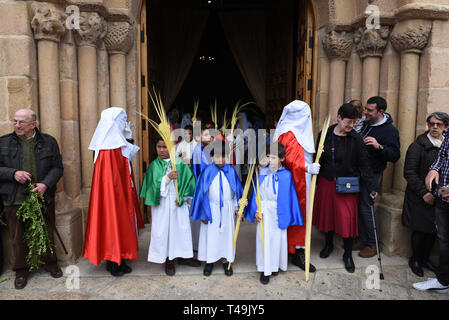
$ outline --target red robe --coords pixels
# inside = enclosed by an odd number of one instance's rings
[[[145,227],[142,219],[133,176],[129,171],[128,160],[121,154],[121,148],[111,150],[100,150],[94,169],[90,198],[88,218],[85,239],[83,257],[88,258],[91,263],[97,265],[103,260],[113,261],[120,265],[122,259],[138,259],[138,243],[136,225],[136,217],[139,230]],[[133,188],[130,178],[133,182]]]
[[[305,246],[306,221],[307,203],[307,190],[305,164],[305,156],[303,147],[298,143],[294,134],[290,130],[279,137],[278,141],[286,147],[286,157],[283,164],[288,170],[292,172],[298,197],[300,203],[300,207],[304,224],[301,226],[292,226],[287,229],[288,249],[289,253],[294,254],[296,250],[296,246]]]

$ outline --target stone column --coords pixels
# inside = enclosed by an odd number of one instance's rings
[[[333,30],[327,33],[327,34],[323,39],[323,46],[330,60],[329,83],[329,89],[328,106],[332,119],[336,120],[338,108],[344,103],[345,85],[346,63],[351,54],[353,42],[352,35],[345,32],[337,32]]]
[[[58,142],[61,147],[60,97],[59,76],[59,43],[61,36],[65,33],[65,29],[64,25],[65,17],[63,13],[56,10],[47,4],[41,3],[33,3],[31,6],[32,18],[31,25],[34,32],[34,37],[37,41],[38,55],[39,99],[40,110],[39,114],[40,122],[40,127],[43,132],[52,135]]]
[[[379,29],[374,29],[360,28],[355,32],[354,41],[356,44],[356,50],[363,61],[362,86],[362,102],[365,103],[370,97],[379,95],[380,65],[383,52],[387,44],[387,40],[389,35],[389,27],[384,26]]]
[[[82,170],[82,184],[83,188],[90,188],[93,171],[93,160],[92,153],[88,148],[92,137],[98,122],[98,115],[97,70],[97,43],[105,36],[107,27],[103,18],[97,12],[82,12],[80,15],[80,29],[75,31],[75,38],[78,48],[78,68],[79,90],[81,148]]]
[[[61,108],[61,117],[62,141],[61,150],[64,168],[64,190],[66,194],[70,199],[74,199],[80,194],[81,188],[81,168],[80,145],[79,115],[78,100],[78,85],[76,49],[73,32],[68,30],[60,44],[60,57],[59,61],[60,67]]]
[[[427,44],[431,28],[431,22],[424,20],[409,20],[401,22],[396,25],[391,38],[392,43],[395,49],[400,52],[401,56],[400,88],[398,117],[398,128],[401,140],[401,157],[395,166],[394,190],[405,191],[406,185],[406,181],[403,176],[403,171],[406,152],[411,143],[415,141],[415,135],[417,111],[420,54]]]
[[[121,107],[127,110],[126,85],[126,55],[132,46],[135,38],[134,26],[131,21],[127,20],[128,21],[116,21],[108,22],[108,31],[104,41],[104,43],[109,54],[109,62],[110,70],[109,74],[110,80],[110,107]]]

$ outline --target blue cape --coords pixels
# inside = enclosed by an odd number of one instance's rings
[[[198,179],[192,203],[190,211],[190,215],[193,220],[200,220],[212,222],[212,215],[208,195],[210,186],[220,170],[213,162],[205,168],[201,173]],[[239,201],[243,193],[243,188],[239,178],[234,168],[230,164],[225,164],[221,170],[222,170],[231,188],[235,194],[237,201]]]
[[[211,159],[207,157],[207,156],[203,151],[205,147],[204,147],[200,144],[195,147],[195,148],[193,152],[192,159],[192,170],[194,174],[197,181],[201,173],[208,165],[212,163]]]
[[[295,225],[303,225],[302,215],[293,178],[291,172],[284,168],[281,168],[273,174],[278,177],[278,185],[277,210],[279,229],[286,229],[290,226]],[[255,222],[255,215],[257,211],[257,207],[254,189],[251,198],[245,212],[245,218],[251,222]],[[259,169],[259,180],[260,186],[268,174],[267,168]]]

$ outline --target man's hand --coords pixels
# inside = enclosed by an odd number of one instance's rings
[[[40,183],[36,183],[36,187],[30,191],[33,192],[39,192],[42,196],[47,191],[48,187],[44,184]]]
[[[176,170],[172,171],[167,175],[170,180],[174,180],[178,178],[178,172],[179,171]]]
[[[208,221],[206,220],[201,220],[202,223],[207,225],[208,223]]]
[[[372,192],[371,194],[370,192],[370,197],[374,200],[377,198],[378,194],[377,192]]]
[[[255,217],[258,223],[259,221],[259,224],[262,220],[262,214],[258,212],[257,212],[255,216]]]
[[[431,170],[427,175],[425,181],[426,186],[428,191],[432,191],[432,184],[434,180],[437,185],[439,182],[439,175],[438,171],[434,170]]]
[[[435,199],[433,195],[429,192],[430,193],[426,193],[423,197],[424,202],[425,202],[430,205],[434,205],[435,201]]]
[[[446,200],[449,200],[449,193],[444,195],[441,197]]]
[[[25,171],[16,171],[14,174],[14,179],[18,182],[22,184],[24,184],[28,181],[31,181],[31,174]]]
[[[368,137],[364,139],[364,142],[366,146],[371,146],[375,149],[378,150],[380,149],[380,145],[375,138],[371,137]]]

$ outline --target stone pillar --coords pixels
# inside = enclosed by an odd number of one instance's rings
[[[379,29],[372,29],[360,28],[355,32],[354,41],[356,44],[356,50],[359,54],[363,62],[362,89],[362,102],[365,104],[370,97],[379,95],[380,65],[383,52],[387,44],[387,39],[389,35],[389,27],[384,26]]]
[[[409,20],[401,22],[396,25],[391,38],[392,43],[395,49],[401,53],[400,93],[399,99],[398,122],[398,128],[401,140],[401,159],[395,164],[394,189],[401,191],[405,191],[406,185],[406,181],[403,176],[403,171],[406,152],[411,143],[415,141],[415,135],[417,111],[420,56],[422,50],[426,47],[431,29],[431,22],[424,20]]]
[[[109,74],[110,80],[110,107],[121,107],[127,110],[126,85],[126,55],[133,45],[135,37],[134,26],[132,22],[128,20],[126,16],[125,17],[121,17],[127,21],[114,21],[108,22],[108,31],[104,41],[107,50],[109,54],[109,60],[110,70]]]
[[[42,131],[54,137],[58,142],[61,147],[60,97],[59,76],[59,44],[60,38],[65,32],[64,22],[66,18],[64,14],[54,9],[47,4],[39,3],[33,3],[31,6],[32,18],[31,25],[34,32],[34,37],[37,41],[38,53],[39,100],[40,110],[39,114],[40,122],[40,127]]]
[[[332,119],[336,120],[338,108],[344,103],[345,87],[346,61],[350,58],[353,42],[352,35],[345,32],[330,31],[323,39],[323,46],[330,60],[329,83],[329,89],[328,106]]]
[[[362,65],[361,60],[354,47],[351,56],[348,62],[346,72],[345,101],[354,100],[362,100]]]
[[[82,175],[82,184],[83,188],[90,188],[93,171],[93,159],[92,152],[88,148],[92,137],[98,122],[98,115],[97,70],[97,44],[106,35],[106,24],[103,18],[97,12],[81,12],[80,29],[75,31],[75,38],[78,48],[78,67],[79,89],[80,121],[81,143]]]
[[[76,49],[73,32],[69,30],[66,33],[60,45],[60,77],[61,99],[61,115],[62,141],[61,150],[64,168],[64,190],[66,194],[70,199],[74,199],[80,194],[81,186],[81,168],[80,145],[79,117],[78,98],[78,85]]]
[[[98,89],[98,118],[100,118],[101,112],[106,109],[110,107],[110,93],[109,86],[110,82],[109,75],[109,59],[107,51],[103,41],[99,47],[97,53],[97,67]]]
[[[397,118],[398,110],[399,90],[400,68],[400,58],[398,53],[394,49],[390,41],[388,43],[382,58],[380,76],[380,87],[379,95],[385,98],[388,104],[388,109],[387,111],[391,116],[394,122],[393,124],[397,127],[398,121],[398,116]],[[394,172],[394,163],[388,163],[386,169],[383,174],[382,184],[381,189],[382,193],[390,192],[392,191]]]

